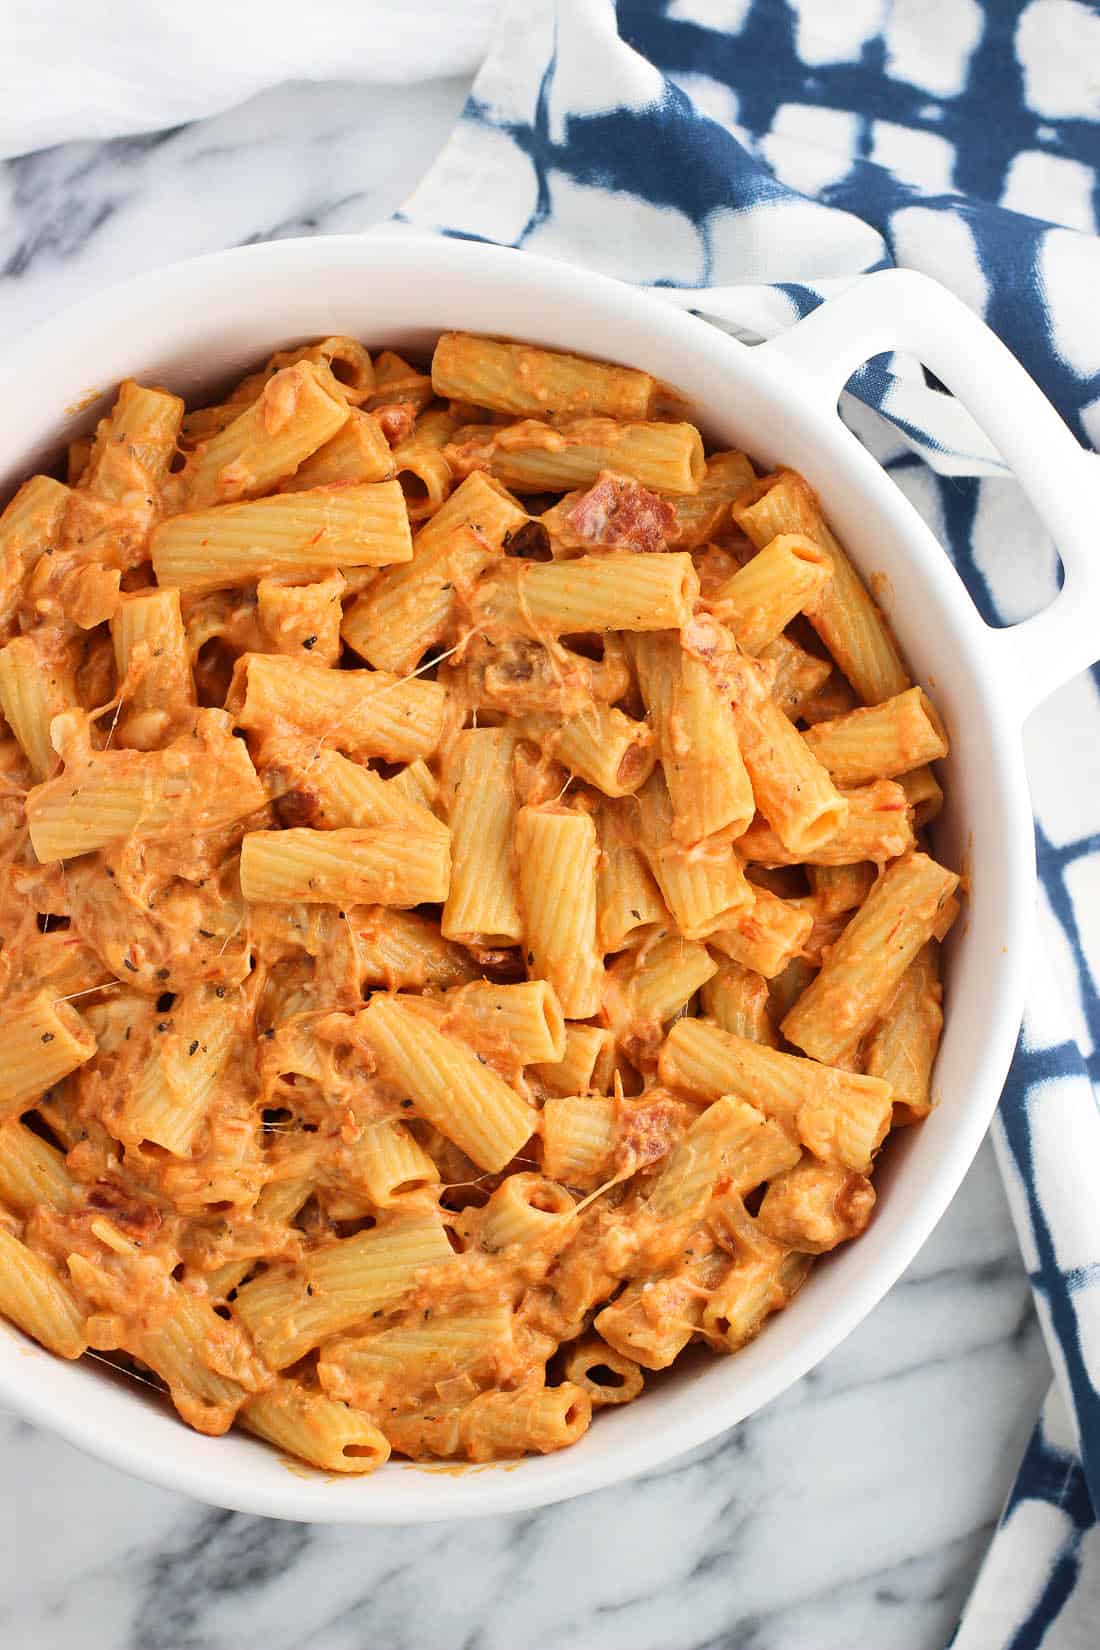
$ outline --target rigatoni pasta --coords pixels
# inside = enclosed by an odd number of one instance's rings
[[[384,566],[411,560],[412,544],[403,495],[396,481],[383,481],[369,485],[321,486],[304,491],[270,496],[212,511],[204,508],[169,517],[152,532],[151,557],[159,584],[193,593],[236,585],[274,574],[319,576],[337,567]]]
[[[194,450],[183,477],[187,508],[194,510],[267,493],[335,435],[350,415],[342,394],[329,392],[317,367],[304,360],[272,375],[255,401],[224,429]],[[93,472],[97,457],[92,453]],[[91,485],[96,490],[93,473]]]
[[[590,815],[562,806],[522,808],[516,818],[515,839],[520,904],[523,915],[527,969],[553,984],[565,1016],[582,1020],[598,1012],[602,986],[603,962],[596,943],[596,830]]]
[[[833,575],[829,558],[815,542],[802,534],[779,534],[715,591],[711,599],[717,611],[722,614],[743,651],[757,656],[780,636],[794,617],[818,597]]]
[[[803,477],[784,469],[777,474],[763,479],[755,490],[744,496],[732,507],[735,520],[760,551],[779,534],[802,533],[828,556],[832,575],[806,613],[837,664],[862,699],[871,705],[904,691],[911,683],[888,623],[824,519],[816,496]]]
[[[804,480],[787,469],[762,477],[738,448],[710,452],[650,373],[524,343],[446,333],[428,364],[339,335],[277,351],[214,406],[186,409],[171,389],[127,381],[93,435],[70,443],[65,480],[32,477],[0,514],[0,668],[6,869],[0,914],[0,1314],[59,1356],[122,1358],[203,1433],[239,1428],[325,1473],[371,1473],[392,1455],[486,1460],[567,1447],[603,1408],[631,1401],[690,1344],[735,1352],[792,1298],[816,1256],[860,1235],[874,1209],[874,1164],[890,1129],[929,1113],[943,1012],[939,951],[959,907],[959,879],[926,851],[949,735]]]
[[[755,808],[753,789],[743,757],[728,691],[707,662],[684,649],[678,632],[642,634],[635,641],[633,655],[640,688],[657,733],[663,772],[673,811],[672,833],[676,840],[689,845],[722,830],[738,836],[751,821]]]
[[[458,430],[445,450],[458,469],[483,467],[516,492],[527,493],[569,489],[594,483],[605,470],[621,474],[657,491],[683,496],[697,493],[705,472],[705,458],[700,434],[691,424],[666,422],[627,422],[611,418],[589,417],[562,421],[552,426],[531,418],[509,426],[477,426]]]
[[[658,386],[649,374],[632,369],[590,362],[578,357],[536,348],[528,344],[503,343],[462,333],[446,333],[439,338],[432,359],[432,385],[437,395],[524,417],[553,415],[559,418],[587,414],[627,420],[648,418],[653,410]]]
[[[66,656],[51,661],[43,657],[34,636],[18,636],[0,650],[0,705],[5,719],[37,778],[44,779],[56,765],[57,755],[50,740],[52,719],[75,702],[75,689],[70,662]]]
[[[916,955],[935,935],[938,917],[959,884],[959,877],[919,852],[900,857],[883,873],[831,952],[818,977],[785,1018],[781,1029],[788,1040],[824,1062],[844,1055],[878,1020],[898,982]]]
[[[512,774],[515,739],[506,729],[472,729],[458,735],[453,748],[453,798],[449,814],[452,837],[452,876],[441,919],[441,931],[446,938],[462,941],[477,940],[486,945],[511,945],[523,937],[524,925],[520,910],[514,851],[516,811]]]

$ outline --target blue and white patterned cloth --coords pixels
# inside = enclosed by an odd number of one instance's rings
[[[453,139],[400,215],[402,224],[539,251],[639,283],[700,289],[692,307],[708,314],[707,288],[722,288],[722,322],[750,342],[772,335],[866,272],[893,262],[934,275],[986,318],[1035,377],[1086,446],[1100,444],[1100,5],[1078,0],[618,0],[522,0],[506,12]],[[1046,952],[1037,958],[1030,1008],[995,1127],[999,1157],[1057,1377],[956,1639],[956,1650],[1096,1650],[1100,1636],[1100,1121],[1093,1085],[1100,1074],[1100,711],[1095,671],[1062,692],[1057,718],[1047,718],[1035,799]],[[1046,604],[1057,586],[1057,559],[1021,495],[965,412],[898,357],[874,361],[852,379],[845,415],[946,544],[985,619],[1013,623]]]

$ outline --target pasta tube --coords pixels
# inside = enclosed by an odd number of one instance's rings
[[[791,1253],[774,1244],[765,1249],[758,1243],[757,1251],[731,1268],[713,1290],[703,1312],[702,1329],[707,1339],[730,1351],[736,1351],[757,1334],[768,1316],[786,1306],[804,1280],[809,1262],[802,1255]]]
[[[609,552],[556,562],[538,563],[512,561],[482,578],[471,603],[472,622],[489,637],[516,633],[541,637],[612,630],[636,632],[678,628],[689,619],[698,590],[698,579],[689,556],[683,553],[652,554]]]
[[[289,585],[277,579],[261,579],[256,586],[257,614],[260,627],[272,651],[299,657],[305,655],[315,662],[333,667],[339,660],[341,645],[342,597],[347,584],[343,575],[336,570],[324,579],[307,584]]]
[[[24,1244],[0,1221],[0,1314],[8,1318],[27,1334],[58,1356],[72,1360],[82,1356],[88,1344],[84,1326],[84,1317],[67,1283],[47,1259]]]
[[[578,1095],[554,1095],[547,1099],[542,1112],[543,1169],[552,1179],[571,1185],[591,1180],[607,1169],[616,1145],[618,1130],[618,1104],[612,1097],[583,1093]]]
[[[737,851],[747,862],[773,867],[803,863],[825,866],[846,866],[868,861],[880,864],[902,855],[914,845],[913,829],[902,787],[891,781],[879,781],[842,794],[848,808],[847,818],[834,835],[810,850],[791,850],[782,843],[775,831],[757,818],[737,841]]]
[[[662,776],[655,774],[639,794],[638,816],[641,841],[652,872],[667,907],[685,939],[701,939],[730,924],[737,912],[752,902],[753,894],[727,833],[719,833],[686,847],[672,840],[672,807]]]
[[[323,1341],[369,1319],[375,1311],[398,1302],[415,1285],[421,1273],[452,1263],[455,1258],[440,1218],[433,1211],[391,1216],[372,1230],[312,1248],[295,1266],[275,1265],[240,1288],[232,1305],[233,1316],[242,1323],[270,1369],[284,1370]]]
[[[529,1452],[541,1454],[570,1446],[587,1430],[591,1420],[591,1402],[586,1392],[566,1381],[555,1388],[524,1386],[512,1391],[486,1392],[474,1398],[465,1408],[448,1411],[435,1404],[430,1409],[392,1418],[387,1423],[387,1434],[394,1449],[414,1457],[432,1455],[443,1458],[462,1456],[474,1462],[517,1457]]]
[[[636,1061],[646,1056],[660,1040],[662,1028],[684,1010],[697,990],[716,972],[718,966],[705,946],[674,933],[641,946],[619,959],[605,977],[604,1016]]]
[[[770,1018],[768,985],[764,977],[732,961],[723,963],[714,976],[702,987],[701,1000],[704,1014],[722,1028],[738,1037],[775,1047],[778,1038]]]
[[[70,859],[132,836],[154,838],[178,834],[201,834],[226,826],[264,806],[266,798],[243,743],[226,732],[223,712],[203,711],[198,736],[153,752],[107,750],[92,752],[86,759],[67,764],[64,773],[34,788],[27,796],[26,813],[32,846],[40,862]]]
[[[413,1406],[421,1393],[434,1391],[437,1383],[463,1374],[476,1375],[509,1368],[515,1356],[512,1311],[508,1304],[481,1307],[460,1303],[459,1309],[399,1323],[363,1337],[336,1340],[323,1347],[317,1370],[324,1391],[369,1412]]]
[[[840,786],[854,787],[878,779],[887,779],[947,755],[948,748],[941,721],[922,689],[916,686],[892,698],[808,728],[804,736],[807,744]]]
[[[301,463],[334,436],[349,417],[349,409],[342,395],[329,393],[313,363],[303,361],[275,373],[264,386],[258,398],[229,425],[197,448],[185,477],[186,503],[192,512],[269,492],[280,480],[293,474]]]
[[[642,1368],[630,1358],[615,1350],[598,1336],[588,1336],[570,1351],[564,1366],[565,1378],[587,1394],[594,1408],[631,1402],[640,1395],[645,1384]]]
[[[637,830],[633,827],[627,809],[605,802],[597,815],[599,852],[597,894],[597,937],[600,950],[605,954],[620,950],[630,938],[667,923],[668,913],[639,847]]]
[[[237,725],[262,736],[283,722],[302,735],[322,741],[359,760],[376,755],[390,762],[408,762],[434,754],[442,735],[446,694],[438,683],[416,679],[403,681],[383,671],[331,670],[282,656],[247,653],[238,663],[231,697]]]
[[[266,379],[281,369],[301,361],[310,362],[316,367],[323,381],[352,407],[357,407],[372,395],[376,387],[376,372],[368,351],[358,340],[345,335],[333,335],[316,344],[277,352],[272,356],[262,377]]]
[[[67,1169],[63,1155],[15,1117],[0,1125],[0,1205],[20,1215],[26,1215],[39,1205],[58,1210],[67,1210],[76,1200],[76,1187]]]
[[[392,451],[397,474],[404,493],[410,522],[418,522],[429,518],[438,512],[452,490],[453,480],[451,468],[443,452],[431,444],[420,445],[416,440],[415,430],[412,436]]]
[[[597,1314],[593,1326],[615,1351],[654,1371],[668,1367],[701,1327],[709,1287],[722,1263],[713,1253],[687,1260],[668,1273],[631,1282],[617,1299]]]
[[[121,1332],[109,1346],[119,1346],[159,1375],[168,1387],[174,1404],[188,1424],[209,1435],[225,1434],[246,1394],[259,1390],[271,1379],[254,1358],[236,1327],[221,1320],[209,1302],[175,1282],[152,1256],[145,1260],[122,1251],[113,1263],[119,1269],[110,1274],[77,1252],[69,1255],[67,1264],[74,1282],[84,1295],[111,1309],[113,1322]],[[124,1310],[142,1283],[152,1298],[152,1311],[137,1313]],[[227,1366],[232,1367],[233,1375],[221,1372]]]
[[[651,1190],[644,1210],[663,1227],[666,1222],[698,1221],[720,1180],[723,1187],[742,1196],[797,1163],[801,1150],[784,1131],[750,1103],[730,1095],[715,1101],[702,1112],[669,1156]]]
[[[444,333],[437,342],[432,361],[432,384],[437,395],[521,416],[538,417],[552,414],[558,418],[599,415],[617,419],[643,420],[652,416],[657,384],[650,374],[524,344],[505,343],[465,333]]]
[[[818,976],[786,1016],[781,1028],[786,1039],[821,1061],[842,1059],[879,1019],[907,969],[935,931],[942,910],[958,886],[959,877],[920,853],[911,853],[894,862],[882,876],[830,952]]]
[[[806,613],[842,672],[865,703],[874,704],[904,691],[911,683],[886,620],[823,518],[816,495],[802,476],[787,470],[766,478],[733,506],[734,519],[760,551],[779,534],[802,534],[814,541],[829,558],[833,576]]]
[[[512,851],[517,809],[511,776],[515,737],[505,729],[476,729],[461,733],[455,741],[452,772],[454,787],[449,816],[452,838],[453,869],[450,887],[441,920],[442,935],[453,940],[476,940],[487,945],[511,944],[522,937],[523,929]]]
[[[435,1185],[440,1177],[435,1161],[419,1144],[407,1128],[397,1119],[385,1119],[370,1126],[364,1131],[357,1150],[358,1165],[372,1203],[381,1208],[392,1206],[410,1193]]]
[[[758,1228],[767,1236],[789,1248],[808,1254],[823,1253],[859,1235],[868,1224],[875,1202],[875,1192],[867,1177],[808,1156],[770,1182],[757,1215]]]
[[[675,633],[640,635],[634,644],[634,657],[641,690],[657,733],[662,767],[673,809],[672,834],[678,842],[689,844],[728,828],[733,837],[748,827],[755,810],[753,791],[742,753],[727,692],[705,662],[684,652]]]
[[[783,632],[794,617],[817,600],[831,577],[831,564],[827,555],[813,540],[799,534],[780,534],[713,593],[712,605],[724,620],[741,648],[750,655],[758,655]]]
[[[755,1042],[735,1037],[701,1020],[680,1020],[672,1028],[660,1055],[658,1068],[661,1081],[700,1100],[713,1101],[724,1095],[740,1095],[797,1136],[819,1155],[863,1173],[890,1125],[892,1093],[888,1083],[777,1051]]]
[[[128,378],[122,383],[111,414],[98,425],[82,483],[93,495],[121,502],[141,488],[157,491],[163,484],[176,451],[184,409],[183,400],[162,390],[145,387]]]
[[[18,597],[22,578],[33,571],[41,557],[59,542],[63,523],[69,506],[70,490],[60,482],[44,475],[37,475],[24,482],[0,514],[0,619],[7,621]]]
[[[558,1062],[564,1058],[566,1050],[566,1028],[560,1005],[552,986],[546,980],[538,979],[514,985],[498,985],[486,980],[473,982],[450,993],[445,1000],[448,1014],[456,1014],[465,1036],[467,1026],[475,1037],[479,1033],[511,1050],[522,1064]]]
[[[883,1017],[872,1036],[866,1052],[866,1072],[890,1083],[894,1093],[895,1123],[918,1121],[932,1109],[931,1078],[943,1026],[942,997],[936,942],[932,941],[922,947],[903,975]]]
[[[115,1129],[119,1138],[138,1145],[147,1140],[178,1156],[187,1156],[195,1141],[231,1051],[238,1005],[223,987],[202,986],[177,998],[168,1020],[159,1023],[151,1054],[126,1097]]]
[[[496,477],[517,492],[567,491],[595,483],[604,470],[627,476],[656,491],[675,495],[697,493],[705,471],[705,458],[699,432],[691,424],[666,422],[622,422],[607,418],[593,417],[567,420],[555,426],[529,419],[505,427],[485,426],[458,430],[445,452],[459,470],[487,466]]]
[[[396,472],[396,460],[378,421],[373,415],[356,410],[349,414],[345,423],[289,476],[282,483],[282,492],[294,492],[338,484],[360,485],[392,479]]]
[[[150,552],[159,585],[195,593],[236,585],[283,572],[317,578],[337,567],[384,566],[411,560],[412,544],[403,492],[395,480],[371,484],[317,488],[171,516],[152,530]]]
[[[652,773],[657,757],[656,741],[652,727],[598,701],[579,714],[561,720],[547,716],[528,716],[519,725],[519,732],[608,797],[619,797],[634,793]]]
[[[613,1034],[606,1028],[567,1022],[565,1030],[565,1052],[561,1061],[539,1064],[531,1069],[550,1094],[566,1096],[604,1094],[610,1088],[614,1069],[615,1043]]]
[[[932,769],[926,765],[898,776],[897,781],[905,795],[908,806],[913,810],[913,820],[916,828],[924,828],[942,811],[944,793]]]
[[[399,997],[376,993],[359,1020],[385,1074],[411,1097],[422,1116],[483,1168],[496,1173],[511,1161],[533,1132],[538,1118],[530,1106],[462,1041],[439,1030]]]
[[[430,647],[454,640],[459,589],[473,580],[529,518],[521,506],[493,479],[475,471],[463,482],[416,536],[412,559],[404,566],[389,569],[348,611],[342,632],[348,645],[377,668],[403,672],[413,670]]]
[[[727,451],[711,455],[708,460],[697,493],[677,496],[671,501],[676,523],[671,542],[678,548],[691,550],[704,545],[729,526],[733,503],[757,480],[752,465],[746,455],[737,451]]]
[[[726,655],[722,661],[722,676],[731,688],[733,721],[757,807],[788,851],[804,859],[836,835],[847,819],[848,805],[803,738],[770,697],[765,676],[752,659]],[[692,629],[700,634],[694,645],[707,648],[711,632],[698,621]]]
[[[803,948],[813,927],[812,913],[776,896],[763,887],[755,887],[753,905],[741,911],[730,926],[716,931],[709,936],[709,945],[765,979],[776,977]]]
[[[762,649],[758,657],[774,665],[776,672],[771,691],[773,699],[785,715],[793,721],[799,719],[805,706],[822,688],[832,673],[832,667],[828,660],[817,657],[799,646],[787,634],[782,634]]]
[[[0,650],[0,709],[38,779],[44,779],[57,764],[57,757],[51,742],[50,727],[53,717],[75,704],[75,688],[65,661],[43,651],[33,636],[25,635],[15,638]]]
[[[469,955],[441,935],[438,926],[428,918],[391,907],[367,906],[347,914],[355,940],[360,987],[420,990],[429,985],[448,987],[474,978],[479,971]]]
[[[603,975],[602,958],[596,944],[596,832],[589,815],[554,805],[543,807],[524,807],[517,813],[515,836],[520,904],[524,923],[524,943],[529,969],[553,985],[565,1016],[584,1019],[599,1010]]]
[[[0,1122],[26,1109],[51,1086],[92,1058],[98,1044],[83,1016],[45,987],[28,996],[8,998],[0,1008],[0,1046],[4,1050],[0,1069]]]
[[[492,1195],[486,1207],[480,1231],[481,1246],[492,1254],[514,1246],[531,1247],[550,1243],[556,1246],[565,1240],[569,1224],[574,1220],[576,1207],[573,1198],[565,1188],[541,1175],[528,1173],[512,1173]]]
[[[143,750],[154,750],[179,730],[189,708],[195,704],[195,692],[178,590],[156,589],[123,596],[110,626],[119,683],[132,682],[116,732],[117,744]]]
[[[345,906],[361,902],[409,907],[446,899],[450,875],[450,848],[448,834],[437,828],[419,833],[402,826],[383,826],[372,829],[317,830],[302,828],[246,833],[241,845],[240,877],[242,894],[247,901],[294,901]]]
[[[279,1380],[269,1391],[246,1400],[238,1415],[243,1428],[290,1454],[328,1472],[368,1474],[387,1461],[391,1449],[384,1435],[367,1417],[322,1394],[310,1391],[296,1381]]]

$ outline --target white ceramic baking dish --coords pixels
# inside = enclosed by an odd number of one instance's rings
[[[1088,557],[1100,503],[1090,461],[1021,367],[964,306],[926,278],[896,271],[872,275],[775,341],[751,350],[657,297],[566,265],[487,246],[392,236],[288,241],[210,256],[140,277],[67,312],[9,351],[0,376],[0,484],[9,487],[105,410],[113,385],[130,374],[191,396],[215,390],[286,342],[344,331],[378,345],[427,349],[441,329],[458,328],[527,339],[638,366],[679,387],[709,437],[804,471],[866,578],[872,574],[916,675],[932,689],[953,735],[937,849],[971,879],[965,915],[950,943],[946,1030],[935,1079],[941,1103],[929,1121],[892,1142],[879,1173],[879,1208],[867,1234],[820,1265],[790,1308],[735,1358],[707,1359],[657,1382],[639,1403],[601,1414],[585,1439],[562,1454],[461,1471],[392,1463],[365,1480],[309,1475],[243,1435],[206,1439],[184,1428],[167,1406],[96,1364],[56,1361],[7,1328],[0,1330],[0,1400],[116,1466],[223,1507],[301,1520],[417,1521],[508,1512],[571,1497],[651,1468],[729,1428],[783,1391],[834,1348],[883,1296],[913,1257],[955,1193],[993,1114],[1020,1023],[1035,891],[1032,823],[1021,753],[1020,723],[1033,704],[1100,653],[1100,562]],[[893,347],[913,351],[962,397],[1022,480],[1064,556],[1066,584],[1048,611],[1008,631],[992,631],[979,618],[942,548],[889,478],[836,417],[837,395],[854,367]]]

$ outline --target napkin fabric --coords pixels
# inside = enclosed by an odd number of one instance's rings
[[[0,60],[0,159],[72,140],[110,139],[167,127],[217,113],[285,80],[316,80],[397,83],[472,74],[486,53],[502,0],[306,0],[188,0],[186,7],[170,0],[3,0]]]
[[[1085,446],[1100,447],[1100,3],[1096,0],[618,0],[401,0],[314,0],[307,17],[289,0],[194,1],[184,14],[166,0],[84,0],[71,56],[56,49],[76,28],[71,0],[8,0],[0,75],[0,157],[72,138],[116,136],[210,113],[285,78],[410,80],[469,71],[489,50],[456,133],[389,232],[408,226],[528,248],[656,288],[751,342],[770,337],[870,270],[892,264],[920,269],[945,283],[992,325],[1038,381]],[[1095,1650],[1100,1631],[1100,1109],[1100,701],[1096,671],[1081,677],[1035,718],[1032,748],[1043,935],[1027,1017],[995,1130],[998,1150],[1056,1379],[956,1639],[956,1650]],[[871,362],[852,378],[843,414],[931,525],[990,624],[1014,623],[1045,606],[1059,584],[1056,552],[973,420],[912,361],[895,355]]]
[[[1008,342],[1086,446],[1100,446],[1100,72],[1100,8],[1068,0],[664,0],[523,0],[506,10],[455,135],[401,213],[402,224],[534,250],[637,282],[690,290],[690,306],[750,341],[771,336],[868,271],[891,263],[919,269],[948,285]],[[1043,722],[1047,782],[1035,795],[1046,951],[1037,956],[1029,1010],[995,1129],[998,1151],[1056,1378],[956,1641],[958,1650],[1084,1650],[1100,1641],[1100,1127],[1095,1091],[1100,1033],[1100,768],[1100,702],[1095,671],[1059,696],[1059,715]],[[989,623],[1013,623],[1046,605],[1058,586],[1057,558],[1024,498],[968,415],[912,362],[896,356],[871,363],[852,379],[845,415],[935,529]]]

